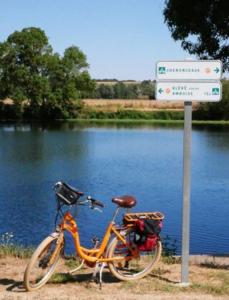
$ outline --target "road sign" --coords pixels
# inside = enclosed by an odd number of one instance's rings
[[[161,81],[156,83],[156,99],[158,100],[177,101],[181,101],[216,102],[221,100],[222,94],[222,88],[220,82],[174,82]]]
[[[220,80],[222,75],[222,65],[221,61],[216,60],[192,61],[187,60],[185,61],[161,61],[157,62],[156,67],[156,79],[159,80]]]
[[[156,100],[180,101],[184,101],[184,127],[183,150],[183,198],[182,243],[182,257],[181,280],[181,286],[187,286],[189,283],[188,279],[189,269],[189,251],[190,229],[190,196],[191,188],[190,184],[191,176],[191,135],[192,113],[192,101],[201,101],[205,102],[220,101],[222,97],[222,87],[220,81],[222,74],[222,63],[219,61],[191,61],[188,60],[184,61],[161,61],[156,64],[156,77],[157,81],[156,88]]]

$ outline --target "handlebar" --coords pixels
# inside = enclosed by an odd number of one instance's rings
[[[90,196],[88,196],[87,199],[88,200],[91,202],[92,206],[98,206],[103,208],[104,206],[104,204],[100,201],[95,199]]]
[[[99,208],[97,207],[99,207],[103,208],[104,206],[104,204],[100,201],[95,199],[90,196],[87,196],[85,200],[78,202],[78,205],[86,205],[84,204],[89,203],[89,207],[92,209],[93,209],[97,210],[101,212],[103,211]]]

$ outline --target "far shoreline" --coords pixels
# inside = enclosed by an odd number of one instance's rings
[[[118,123],[129,124],[127,123],[134,124],[180,124],[184,124],[184,120],[174,120],[154,119],[150,119],[152,120],[146,119],[65,119],[67,120],[61,119],[59,119],[55,121],[59,121],[75,122],[79,122],[86,123],[84,122],[92,123]],[[229,125],[229,120],[225,121],[226,120],[192,120],[192,124],[195,125]]]
[[[18,124],[40,124],[45,123],[49,124],[60,123],[75,123],[84,124],[88,123],[89,125],[91,124],[108,125],[118,124],[122,125],[137,125],[135,126],[142,125],[182,125],[184,124],[184,120],[154,119],[120,119],[116,118],[112,119],[84,118],[86,119],[56,119],[50,120],[36,119],[30,120],[6,119],[0,120],[0,124],[7,124],[11,123]],[[192,120],[192,125],[221,125],[219,126],[229,125],[229,120]]]

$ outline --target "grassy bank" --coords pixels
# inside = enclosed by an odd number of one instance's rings
[[[14,244],[10,245],[0,245],[0,258],[10,257],[19,258],[27,258],[31,257],[32,253],[34,252],[34,248],[30,247],[24,247],[19,245],[15,245]]]
[[[51,118],[42,116],[39,118],[31,118],[27,115],[19,116],[18,117],[14,114],[8,112],[0,114],[0,121],[5,122],[9,121],[18,122],[44,122],[65,121],[72,121],[77,122],[84,123],[88,122],[89,124],[94,123],[103,124],[130,124],[134,125],[143,124],[183,124],[184,117],[184,113],[183,109],[174,109],[163,107],[159,109],[153,110],[142,110],[139,108],[130,109],[130,107],[118,107],[114,110],[108,110],[109,105],[107,103],[107,109],[103,108],[99,110],[95,107],[91,106],[83,106],[79,108],[73,108],[72,114],[58,117],[57,115]],[[204,125],[229,125],[229,120],[227,117],[220,119],[220,115],[215,116],[214,118],[210,119],[210,115],[208,115],[206,111],[197,110],[197,108],[193,107],[193,115],[192,113],[193,124]],[[9,105],[11,110],[13,109],[13,105]],[[74,117],[68,117],[71,115]]]
[[[116,111],[99,111],[91,109],[82,109],[82,111],[78,114],[77,118],[82,119],[114,119],[141,120],[182,120],[183,118],[183,111],[169,111],[165,110],[155,111],[144,111],[136,110],[120,109]]]
[[[153,124],[161,124],[182,125],[184,122],[184,111],[169,111],[165,110],[155,111],[150,111],[128,110],[119,110],[115,112],[101,111],[97,111],[90,109],[88,110],[84,110],[79,114],[77,118],[71,119],[66,120],[71,121],[82,123],[97,124],[122,124],[139,125],[144,124],[148,125]],[[197,119],[195,115],[195,110],[193,113],[193,119],[192,123],[195,125],[229,125],[229,120],[201,120]]]
[[[182,125],[184,121],[184,111],[174,111],[170,110],[162,109],[155,111],[147,111],[128,109],[119,109],[115,111],[97,110],[91,107],[84,107],[79,110],[74,112],[74,118],[51,118],[53,119],[45,118],[30,119],[24,118],[14,118],[12,114],[4,117],[0,115],[0,122],[27,122],[32,123],[41,122],[43,123],[60,121],[77,122],[81,124],[102,124],[106,125],[108,124],[151,125],[149,124],[156,125],[164,124],[167,125]],[[224,120],[210,120],[207,118],[201,117],[197,110],[193,110],[192,123],[198,125],[229,125],[229,121],[226,117]]]
[[[153,119],[149,120],[149,119],[98,119],[95,118],[89,119],[76,118],[78,119],[61,119],[49,121],[50,120],[4,120],[0,121],[3,125],[8,124],[14,124],[15,126],[26,125],[30,125],[35,127],[37,126],[41,126],[45,128],[49,128],[62,129],[60,128],[70,129],[76,125],[80,128],[91,127],[91,126],[100,127],[105,127],[103,126],[110,127],[121,128],[150,127],[165,127],[172,128],[170,127],[179,128],[183,128],[184,120],[175,120]],[[210,120],[192,120],[192,126],[210,126],[215,127],[213,126],[222,127],[229,127],[229,121],[219,120],[220,121]]]
[[[145,125],[164,125],[168,125],[181,126],[184,124],[184,120],[154,119],[148,120],[150,119],[137,119],[139,120],[133,119],[83,119],[79,118],[81,119],[68,119],[65,121],[71,122],[73,122],[86,125],[116,125],[114,124],[121,125],[128,125],[132,126]],[[215,121],[217,120],[192,120],[192,124],[195,125],[229,125],[229,121],[221,120]],[[58,120],[60,121],[64,121],[65,120]]]

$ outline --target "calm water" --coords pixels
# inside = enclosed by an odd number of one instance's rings
[[[52,189],[53,184],[57,181],[64,180],[93,196],[105,202],[105,208],[103,214],[90,210],[86,207],[80,207],[78,218],[82,242],[86,245],[90,245],[90,237],[96,234],[101,236],[105,230],[105,226],[111,217],[114,207],[111,201],[111,197],[126,194],[132,194],[137,198],[138,204],[135,210],[144,211],[162,211],[166,216],[163,231],[163,236],[168,235],[177,240],[177,253],[181,248],[182,174],[182,151],[183,129],[168,127],[140,127],[136,128],[98,127],[83,127],[73,123],[67,123],[56,126],[22,125],[0,124],[0,234],[7,232],[14,232],[14,241],[26,245],[36,245],[49,233],[54,230],[55,204],[55,199]],[[194,127],[192,137],[192,184],[191,207],[191,253],[229,253],[229,127],[205,127]]]

